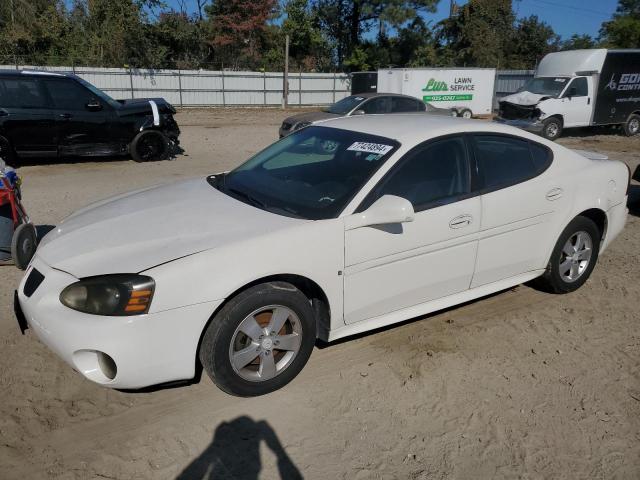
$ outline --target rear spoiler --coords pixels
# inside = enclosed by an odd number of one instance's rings
[[[591,160],[609,160],[609,156],[595,152],[576,149],[572,149],[573,152],[577,153],[582,156]]]

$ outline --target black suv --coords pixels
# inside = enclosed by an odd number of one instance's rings
[[[71,74],[29,71],[0,71],[0,155],[9,163],[16,163],[20,158],[82,156],[109,156],[129,153],[137,161],[159,160],[167,157],[172,147],[178,143],[179,129],[173,117],[175,109],[163,99],[147,99],[115,100],[83,79]]]

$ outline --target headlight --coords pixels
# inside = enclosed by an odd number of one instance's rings
[[[108,316],[122,316],[137,315],[147,313],[151,303],[155,287],[155,283],[153,279],[147,276],[132,274],[116,274],[87,278],[66,287],[60,295],[61,303],[71,309],[90,314]]]
[[[312,122],[299,122],[301,123],[297,123],[294,127],[294,130],[299,130],[308,126],[311,125]]]

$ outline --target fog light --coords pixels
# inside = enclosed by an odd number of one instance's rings
[[[110,356],[103,352],[97,352],[98,363],[102,372],[105,376],[111,380],[114,379],[117,373],[117,369],[116,365],[114,361]]]

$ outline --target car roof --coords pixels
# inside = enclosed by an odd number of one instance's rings
[[[376,97],[397,97],[408,98],[414,100],[420,100],[415,97],[407,95],[394,93],[376,92],[365,92],[367,93],[352,94],[351,97],[373,98]]]
[[[549,144],[540,137],[517,128],[490,121],[475,119],[466,119],[434,115],[427,113],[417,112],[404,114],[399,113],[393,114],[375,114],[344,117],[319,121],[315,125],[320,126],[355,131],[388,138],[409,144],[425,141],[431,138],[451,134],[469,132],[501,133],[513,135],[534,140],[540,143]]]
[[[18,70],[0,69],[0,75],[7,77],[8,76],[41,76],[62,77],[76,78],[74,74],[62,71],[51,71],[29,70]]]

